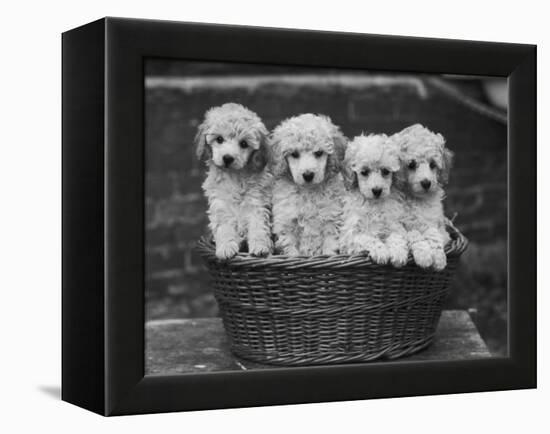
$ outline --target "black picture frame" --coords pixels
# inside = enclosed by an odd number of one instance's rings
[[[438,394],[536,388],[536,46],[529,45],[322,32],[113,18],[105,18],[62,34],[63,180],[62,399],[103,415],[114,415]],[[509,87],[509,357],[462,361],[357,364],[165,376],[144,376],[144,58],[163,58],[309,66],[409,72],[444,73],[508,77]]]

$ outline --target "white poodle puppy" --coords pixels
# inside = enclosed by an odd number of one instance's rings
[[[407,217],[404,222],[408,232],[409,243],[415,262],[421,267],[425,268],[432,267],[437,270],[443,270],[448,262],[444,250],[445,246],[450,240],[446,227],[446,222],[442,202],[445,196],[444,187],[448,181],[448,177],[453,155],[451,151],[445,147],[445,140],[443,136],[432,132],[420,124],[416,124],[406,128],[394,136],[400,145],[404,180],[404,191],[407,197]]]
[[[207,162],[207,176],[202,186],[208,201],[209,226],[216,244],[216,256],[221,259],[227,259],[235,256],[246,241],[251,255],[262,256],[269,254],[272,248],[269,203],[269,191],[272,178],[266,167],[267,160],[266,143],[268,132],[261,120],[254,112],[236,103],[226,103],[221,106],[212,108],[207,111],[195,139],[198,158]]]
[[[276,238],[275,245],[276,250],[288,256],[311,255],[332,255],[337,253],[342,213],[342,201],[345,191],[340,173],[340,166],[345,152],[346,138],[327,116],[310,114],[303,114],[283,121],[272,133],[270,146],[272,171],[275,178],[272,195],[273,231]]]
[[[340,251],[346,254],[359,254],[368,252],[373,261],[380,264],[390,263],[397,267],[405,266],[408,259],[407,235],[403,222],[405,211],[405,200],[399,189],[400,153],[399,148],[395,142],[385,134],[367,136],[363,135],[354,138],[348,145],[345,156],[343,168],[344,181],[348,192],[344,202],[344,222],[341,230]]]

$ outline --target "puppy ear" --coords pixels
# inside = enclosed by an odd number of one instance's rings
[[[196,154],[198,159],[204,161],[208,161],[212,155],[210,146],[207,142],[206,136],[206,132],[208,127],[206,120],[201,124],[199,125],[197,133],[194,139],[194,141],[196,148]]]
[[[405,169],[406,168],[402,167],[397,170],[398,171],[393,172],[392,181],[392,188],[393,188],[401,192],[404,192],[406,185],[406,174]]]
[[[267,152],[269,168],[274,177],[279,178],[290,177],[290,171],[283,150],[283,140],[281,128],[279,125],[271,135],[267,138],[268,147],[267,145],[268,152]]]
[[[347,148],[345,152],[345,156],[342,162],[342,167],[341,171],[345,188],[349,191],[353,190],[358,188],[358,181],[356,172],[353,169],[353,162],[355,159],[357,150],[354,142],[352,142],[347,145]]]
[[[327,166],[327,178],[332,177],[343,171],[343,163],[345,155],[348,140],[339,129],[340,128],[331,123],[332,127],[331,136],[333,144],[333,154],[328,155]]]
[[[261,172],[265,167],[268,161],[268,146],[266,142],[266,136],[261,137],[259,149],[253,151],[250,156],[248,164],[251,169],[256,172]]]
[[[290,177],[290,172],[287,161],[285,156],[279,153],[278,160],[273,163],[272,168],[272,173],[275,177],[279,178]]]
[[[402,139],[401,134],[397,133],[387,138],[388,139],[386,151],[386,156],[389,163],[388,167],[392,172],[392,188],[400,191],[404,191],[406,180],[406,173],[402,159],[401,145]]]
[[[439,175],[439,181],[442,185],[446,185],[448,183],[450,170],[452,166],[454,155],[454,153],[447,148],[443,148],[442,155],[442,166]]]
[[[343,166],[341,171],[345,188],[349,191],[353,190],[358,188],[358,184],[357,175],[352,169],[349,165],[344,162]]]

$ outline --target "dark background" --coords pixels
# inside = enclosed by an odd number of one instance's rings
[[[445,136],[449,148],[455,152],[455,162],[447,189],[446,213],[471,242],[462,258],[446,308],[468,309],[492,353],[503,355],[507,350],[507,129],[505,113],[489,104],[485,91],[488,86],[504,84],[495,79],[475,77],[446,77],[426,75],[408,75],[358,71],[160,60],[149,60],[146,65],[145,97],[146,149],[146,320],[217,316],[217,308],[201,258],[194,250],[195,243],[207,228],[206,203],[200,186],[205,176],[204,165],[195,159],[193,140],[197,127],[208,108],[228,102],[238,102],[257,112],[270,130],[286,117],[308,112],[328,114],[349,138],[364,132],[382,132],[390,134],[418,122]]]

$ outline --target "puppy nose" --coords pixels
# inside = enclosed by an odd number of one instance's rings
[[[425,179],[420,182],[420,183],[422,187],[426,190],[428,190],[429,189],[431,185],[431,181],[426,179]]]
[[[303,178],[306,182],[310,182],[312,181],[314,177],[314,173],[310,172],[304,172],[302,176],[303,176]]]
[[[223,161],[226,167],[230,165],[234,160],[234,157],[233,157],[229,155],[224,155],[223,157]]]
[[[382,192],[382,189],[380,188],[373,188],[372,191],[373,195],[378,198],[378,196],[379,198]]]

